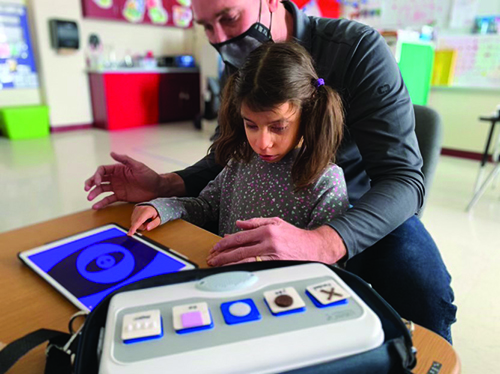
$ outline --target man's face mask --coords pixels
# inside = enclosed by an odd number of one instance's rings
[[[269,30],[267,27],[260,23],[260,18],[262,2],[261,3],[259,13],[259,20],[250,27],[247,31],[240,35],[231,39],[225,41],[221,43],[211,44],[219,53],[225,64],[228,64],[237,69],[241,68],[251,52],[261,45],[272,40],[271,36],[272,14],[271,15],[271,24]]]

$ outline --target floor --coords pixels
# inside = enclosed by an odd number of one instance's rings
[[[213,124],[205,125],[203,131],[196,131],[191,123],[179,123],[110,133],[99,130],[84,130],[53,134],[50,138],[12,142],[0,137],[0,205],[2,212],[0,219],[0,232],[6,231],[90,208],[92,204],[88,202],[83,188],[84,180],[90,176],[99,165],[113,163],[109,151],[124,153],[145,163],[155,170],[162,173],[182,169],[203,157],[210,143],[209,138],[213,131]],[[442,156],[423,219],[425,224],[437,243],[452,276],[458,310],[458,321],[453,328],[454,345],[462,361],[462,373],[498,373],[496,358],[500,350],[500,298],[495,296],[500,279],[500,185],[488,190],[471,213],[466,213],[465,208],[471,196],[478,168],[478,162]]]

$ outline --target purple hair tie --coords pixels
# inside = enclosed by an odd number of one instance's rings
[[[320,88],[319,87],[324,85],[325,83],[323,78],[319,78],[316,83],[316,89]]]

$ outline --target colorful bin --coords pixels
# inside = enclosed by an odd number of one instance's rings
[[[21,107],[10,107],[0,108],[0,128],[3,135],[12,140],[27,139],[44,137],[48,136],[50,132],[49,117],[49,111],[47,106],[23,106]]]

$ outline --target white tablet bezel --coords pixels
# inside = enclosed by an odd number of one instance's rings
[[[83,232],[28,250],[19,253],[18,256],[26,265],[51,285],[60,293],[67,298],[70,302],[83,311],[90,312],[90,310],[62,285],[40,268],[33,262],[28,257],[77,240],[111,229],[118,229],[126,234],[129,231],[117,224],[111,223]],[[171,257],[186,265],[179,271],[189,270],[197,268],[196,264],[188,260],[187,257],[173,250],[139,234],[135,234],[133,238],[159,252]]]

